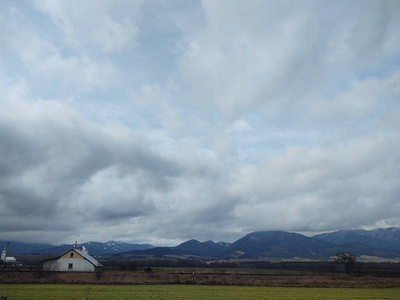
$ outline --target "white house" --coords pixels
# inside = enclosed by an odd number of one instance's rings
[[[82,250],[73,248],[60,256],[48,259],[43,261],[43,269],[49,271],[69,271],[93,272],[97,269],[103,267],[97,260],[92,257],[86,252]]]

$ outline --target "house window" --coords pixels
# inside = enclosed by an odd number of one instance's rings
[[[74,269],[73,268],[73,263],[69,263],[68,268],[70,270]]]
[[[73,258],[74,254],[75,253],[70,253],[70,258]]]

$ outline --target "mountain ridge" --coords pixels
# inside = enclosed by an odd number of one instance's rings
[[[354,243],[354,242],[380,249],[400,250],[400,228],[394,227],[387,228],[381,228],[370,230],[357,229],[355,230],[341,230],[329,233],[318,234],[313,236],[313,238],[319,239],[336,245],[340,245],[348,243]]]
[[[399,259],[400,254],[395,250],[376,247],[376,238],[371,237],[370,244],[360,243],[356,240],[352,241],[347,240],[343,243],[334,243],[323,240],[323,238],[316,236],[308,237],[300,234],[283,231],[258,231],[247,234],[233,243],[225,243],[224,246],[213,250],[212,245],[218,244],[211,241],[201,242],[194,239],[186,241],[175,247],[162,247],[164,249],[168,248],[169,254],[179,255],[179,253],[187,255],[225,259],[237,258],[238,259],[270,259],[293,258],[318,259],[327,259],[341,252],[351,252],[358,256],[364,255],[381,257],[393,259],[394,258]],[[157,248],[149,250],[140,251],[141,254],[150,254],[156,252],[158,256],[163,255],[163,249]],[[380,236],[384,236],[386,240],[396,240],[386,232],[377,231]],[[392,227],[391,231],[397,234],[397,227],[395,231]],[[130,251],[131,255],[138,251]],[[167,252],[164,255],[168,256]],[[329,237],[329,235],[322,237]]]
[[[391,227],[371,230],[343,230],[320,234],[309,237],[297,233],[282,231],[258,231],[250,233],[232,243],[207,241],[202,242],[192,239],[173,247],[155,247],[149,244],[133,244],[122,242],[108,241],[104,243],[92,241],[78,245],[87,249],[90,254],[107,255],[126,253],[131,254],[152,255],[157,257],[170,255],[203,257],[223,259],[235,258],[246,259],[303,258],[308,259],[327,259],[340,252],[351,252],[358,256],[364,255],[399,259],[400,241],[400,228]],[[50,244],[11,242],[8,253],[13,254],[38,254],[59,255],[73,246],[72,244],[55,246]],[[5,244],[4,240],[0,242]]]
[[[22,255],[24,254],[29,255],[36,254],[57,255],[61,254],[69,249],[74,247],[74,244],[66,244],[58,245],[34,243],[29,243],[10,241],[9,246],[7,251],[9,254]],[[111,240],[106,242],[96,242],[92,241],[84,243],[78,244],[79,247],[83,247],[91,254],[97,254],[101,255],[106,254],[113,254],[126,252],[134,250],[145,250],[150,249],[155,247],[149,244],[132,244],[124,242],[116,242]],[[0,246],[2,251],[3,244],[4,246],[8,241],[0,241]]]

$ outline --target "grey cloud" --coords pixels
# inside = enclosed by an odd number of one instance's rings
[[[208,19],[208,24],[192,37],[190,46],[180,62],[181,73],[192,92],[190,98],[211,105],[228,115],[232,115],[236,118],[246,113],[263,108],[267,116],[299,110],[306,115],[310,112],[301,108],[313,97],[323,98],[332,91],[343,89],[357,77],[366,73],[385,72],[379,63],[382,57],[399,51],[400,44],[393,40],[396,34],[393,28],[400,25],[393,12],[399,9],[397,2],[371,2],[359,1],[347,6],[340,2],[292,2],[252,1],[244,3],[231,1],[215,3],[204,1],[205,13]],[[390,48],[380,46],[390,44]],[[363,102],[362,98],[354,101]],[[269,14],[276,16],[269,18]]]
[[[178,238],[178,228],[197,228],[195,233],[205,234],[197,224],[219,224],[233,218],[232,210],[237,200],[221,185],[229,183],[230,177],[226,175],[222,164],[213,164],[203,157],[203,152],[195,148],[186,149],[169,158],[155,154],[144,138],[130,133],[126,136],[116,129],[105,130],[97,125],[86,123],[81,117],[69,108],[59,103],[46,102],[34,103],[22,100],[12,99],[6,102],[8,116],[4,113],[0,128],[2,143],[3,164],[7,166],[7,171],[0,174],[0,191],[3,216],[8,215],[7,221],[10,225],[3,227],[4,233],[16,230],[25,231],[28,227],[32,232],[47,231],[58,231],[62,227],[60,236],[68,236],[82,224],[89,226],[96,224],[100,228],[110,223],[125,229],[130,220],[141,218],[147,219],[142,226],[143,232],[165,227],[164,237],[167,233]],[[73,226],[64,226],[69,222],[77,225]],[[36,218],[42,218],[42,222],[36,222]],[[23,220],[20,224],[14,220]]]
[[[47,222],[41,222],[42,229],[56,228],[60,216],[66,219],[80,219],[79,209],[83,208],[86,212],[83,217],[90,215],[88,219],[111,218],[119,217],[123,214],[127,217],[133,217],[156,210],[152,200],[146,200],[148,190],[162,193],[168,183],[165,178],[179,174],[179,170],[175,163],[155,155],[146,145],[136,144],[134,137],[120,139],[111,132],[105,133],[95,126],[87,124],[76,116],[67,114],[55,116],[45,113],[52,109],[52,105],[43,102],[41,107],[32,115],[25,116],[15,107],[22,106],[22,111],[32,111],[32,104],[15,100],[13,105],[11,100],[6,113],[13,117],[6,117],[3,111],[4,122],[0,122],[1,154],[0,194],[3,208],[1,215],[10,214],[17,219],[26,218],[27,222],[34,222],[34,218],[46,218]],[[112,168],[117,169],[102,181],[91,189],[91,185],[103,173]],[[38,223],[33,223],[31,227],[37,229]]]
[[[239,232],[268,228],[295,230],[328,230],[335,226],[352,227],[361,224],[368,224],[395,217],[398,191],[394,164],[399,158],[389,150],[400,141],[367,135],[363,138],[345,145],[322,146],[318,148],[296,147],[257,166],[239,168],[240,173],[233,172],[229,165],[220,164],[216,167],[197,160],[193,152],[191,158],[182,161],[165,159],[156,155],[146,146],[125,141],[104,133],[94,126],[80,122],[76,128],[74,118],[60,116],[60,123],[52,121],[53,126],[45,130],[53,134],[42,135],[38,140],[19,138],[7,140],[7,148],[3,148],[4,157],[11,157],[14,149],[37,149],[33,158],[22,151],[20,168],[13,173],[3,173],[1,180],[2,203],[17,218],[47,216],[49,220],[39,225],[31,218],[32,229],[43,230],[58,223],[59,218],[81,222],[120,222],[140,217],[147,219],[141,226],[143,231],[156,231],[162,236],[168,235],[173,239],[192,234],[203,238],[218,226],[229,236],[238,236],[228,231],[241,223]],[[43,123],[26,125],[33,132],[43,132]],[[23,179],[30,172],[35,179],[28,186],[22,185]],[[16,128],[29,121],[19,118]],[[0,131],[12,130],[12,125]],[[9,136],[18,137],[18,134],[8,133]],[[28,227],[26,222],[20,229]],[[59,124],[68,124],[65,128]],[[39,115],[40,119],[48,117]],[[57,144],[56,150],[51,148]]]
[[[293,149],[272,160],[266,161],[263,165],[249,169],[242,174],[243,180],[236,188],[245,188],[239,192],[243,197],[247,195],[253,201],[244,202],[238,207],[244,211],[239,213],[241,218],[248,219],[245,215],[255,216],[253,221],[248,220],[252,229],[263,227],[284,228],[288,230],[295,230],[299,228],[310,231],[329,230],[333,227],[342,229],[375,224],[381,220],[394,218],[398,211],[397,199],[399,195],[397,175],[399,155],[391,150],[394,144],[399,145],[400,139],[388,139],[368,136],[358,141],[354,141],[346,145],[333,145],[312,150],[304,147]],[[277,218],[273,215],[286,216],[282,219]],[[261,214],[265,214],[266,218],[261,218]]]
[[[127,207],[120,205],[122,204],[119,204],[115,205],[110,205],[109,207],[105,207],[97,210],[96,215],[98,221],[106,222],[111,220],[115,220],[119,223],[124,221],[125,220],[130,218],[134,218],[140,216],[146,216],[148,213],[144,210],[139,209],[136,207],[132,208],[134,209],[128,209]],[[146,208],[145,209],[152,212],[155,209],[154,206],[150,206]]]
[[[202,11],[197,3],[185,10],[187,20],[180,19],[181,8],[175,10],[176,4],[165,3],[166,9],[161,11],[156,3],[135,3],[133,11],[116,4],[110,14],[107,9],[111,2],[101,2],[93,18],[86,20],[87,12],[94,3],[88,3],[82,8],[57,1],[38,1],[26,11],[16,3],[14,16],[0,11],[0,23],[8,29],[1,36],[5,46],[0,53],[4,66],[0,72],[0,220],[3,238],[16,236],[28,240],[59,242],[74,240],[104,240],[117,239],[158,244],[175,244],[189,238],[232,241],[253,230],[317,231],[389,225],[398,226],[399,164],[399,78],[397,56],[400,46],[397,36],[399,4],[395,1],[316,2],[310,1],[201,1]],[[35,8],[34,14],[57,26],[45,34],[31,14]],[[160,13],[163,23],[176,26],[163,30],[152,24]],[[109,27],[111,34],[85,37],[90,33],[101,33]],[[162,44],[172,46],[165,55]],[[156,42],[153,37],[166,36],[164,40]],[[25,25],[24,18],[32,22],[32,28]],[[49,93],[58,96],[50,102]],[[142,50],[139,40],[146,44]]]

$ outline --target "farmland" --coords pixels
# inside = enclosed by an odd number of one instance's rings
[[[39,284],[37,285],[0,285],[0,296],[6,296],[10,299],[73,299],[77,300],[82,299],[157,299],[249,299],[253,298],[260,299],[368,299],[400,299],[400,288],[388,289],[358,289],[336,288],[294,288],[272,287],[242,287],[181,285],[138,285],[134,286],[130,285],[53,285]]]
[[[307,273],[301,274],[291,273],[270,273],[266,269],[264,274],[256,273],[201,273],[199,269],[196,269],[195,273],[176,273],[181,269],[172,269],[168,274],[166,268],[151,270],[150,272],[143,270],[133,272],[129,271],[114,271],[108,270],[101,274],[80,272],[14,272],[12,271],[0,272],[0,284],[70,284],[123,285],[210,285],[233,286],[258,286],[281,287],[317,287],[350,288],[400,288],[400,277],[349,276],[344,274],[331,274]]]

